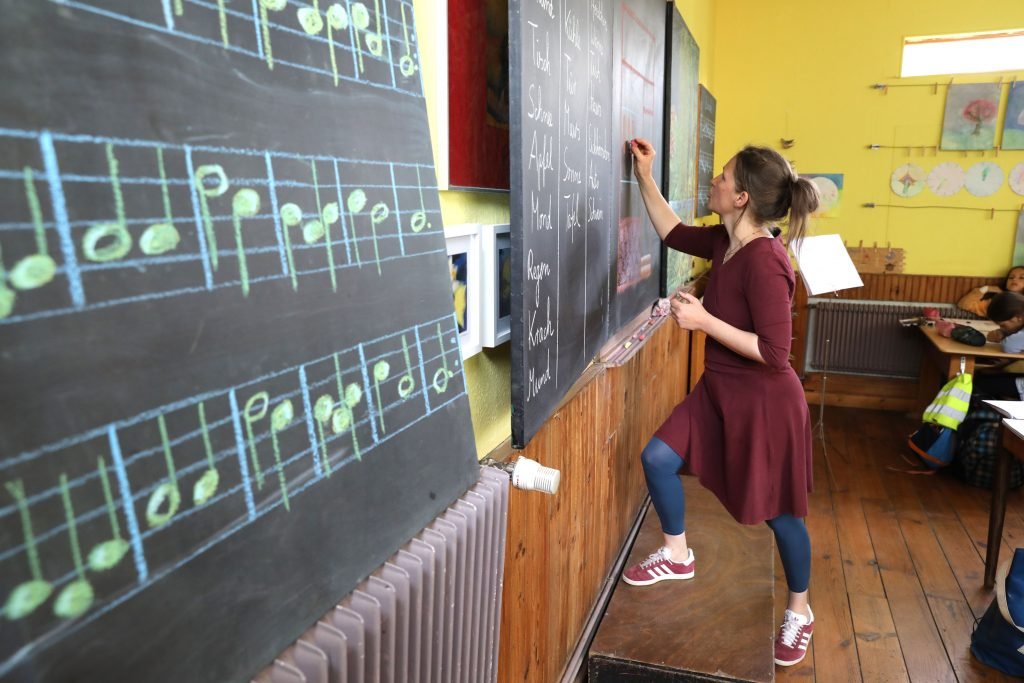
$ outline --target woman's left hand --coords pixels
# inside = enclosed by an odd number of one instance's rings
[[[671,314],[680,328],[690,330],[703,330],[709,315],[698,299],[689,293],[681,292],[671,299]]]

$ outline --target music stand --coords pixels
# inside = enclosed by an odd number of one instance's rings
[[[831,338],[826,335],[821,381],[821,390],[819,400],[818,420],[812,429],[812,441],[815,436],[820,438],[827,473],[833,491],[839,492],[838,484],[831,466],[827,445],[825,430],[824,414],[826,402],[826,395]]]
[[[831,293],[838,297],[837,290],[864,286],[839,234],[806,237],[790,246],[799,267],[799,271],[810,296]],[[831,487],[835,491],[839,490],[828,454],[824,420],[824,414],[831,341],[826,335],[818,421],[812,429],[812,437],[820,436],[823,454]]]

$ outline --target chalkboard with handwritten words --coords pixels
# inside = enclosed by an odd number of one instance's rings
[[[638,136],[649,139],[662,150],[666,3],[659,0],[510,0],[511,185],[513,289],[512,374],[512,445],[522,447],[533,436],[611,335],[652,304],[659,294],[660,243],[649,221],[632,170],[627,141]],[[654,174],[660,187],[660,168]]]
[[[477,469],[422,90],[411,0],[245,0],[1,0],[0,51],[5,70],[0,111],[0,681],[246,681],[475,481]]]

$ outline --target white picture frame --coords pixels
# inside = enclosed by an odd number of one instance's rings
[[[459,338],[463,361],[480,352],[482,348],[481,342],[482,338],[481,291],[482,286],[481,269],[480,224],[460,224],[445,227],[446,249],[448,257],[449,273],[452,279],[452,293],[455,319],[459,329]],[[465,288],[461,294],[464,298],[461,312],[459,304],[460,287]]]
[[[496,347],[510,340],[511,306],[511,244],[509,224],[482,225],[480,235],[481,257],[481,275],[482,283],[481,292],[482,346],[490,348]],[[503,293],[502,280],[504,270],[507,270],[508,279]]]

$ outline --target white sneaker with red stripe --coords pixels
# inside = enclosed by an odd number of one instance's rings
[[[626,569],[623,573],[623,580],[630,585],[641,586],[651,585],[663,580],[676,580],[693,578],[695,571],[695,561],[692,548],[688,548],[688,556],[686,561],[681,563],[673,562],[668,548],[662,547],[640,563]]]
[[[812,635],[814,622],[813,613],[808,605],[808,617],[787,609],[774,646],[774,662],[780,666],[791,666],[801,662],[804,658]]]

